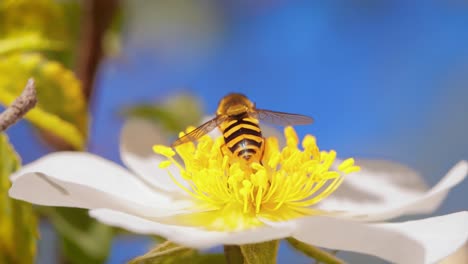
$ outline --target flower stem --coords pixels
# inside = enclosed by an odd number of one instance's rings
[[[318,263],[335,264],[343,264],[346,263],[342,260],[327,252],[316,247],[302,242],[293,238],[287,238],[288,243],[296,249],[308,256],[315,259]]]
[[[277,254],[279,246],[279,240],[274,240],[261,243],[241,245],[242,246],[230,245],[225,245],[224,248],[225,257],[228,264],[275,264],[276,262]]]
[[[279,241],[277,240],[270,241],[254,244],[240,245],[240,249],[244,258],[244,264],[272,264],[276,263],[278,249],[279,247]]]
[[[225,257],[227,262],[227,264],[242,264],[244,263],[244,259],[241,251],[240,246],[230,245],[225,245],[224,248]]]

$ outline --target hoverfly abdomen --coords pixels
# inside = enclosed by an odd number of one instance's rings
[[[255,161],[259,162],[262,152],[264,138],[262,136],[261,130],[256,119],[246,116],[237,118],[221,124],[220,128],[223,133],[225,144],[226,146],[233,155],[248,161]]]
[[[229,155],[249,162],[261,162],[264,148],[264,139],[259,124],[259,120],[278,125],[296,125],[312,123],[313,119],[307,116],[261,109],[257,109],[254,103],[248,99],[245,95],[234,93],[226,96],[220,101],[216,113],[216,117],[206,122],[188,134],[180,138],[173,143],[174,147],[181,144],[195,140],[218,127],[223,134],[224,140],[224,147]]]

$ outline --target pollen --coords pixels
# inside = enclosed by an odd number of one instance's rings
[[[277,137],[266,138],[264,151],[261,163],[255,162],[251,163],[236,159],[231,160],[230,155],[224,155],[220,148],[225,144],[222,137],[214,139],[205,135],[196,142],[191,142],[177,146],[173,150],[169,147],[158,145],[152,147],[155,153],[165,156],[168,159],[160,163],[160,168],[167,168],[173,164],[179,169],[182,177],[177,179],[168,171],[174,182],[194,199],[195,203],[207,210],[188,216],[181,216],[179,220],[185,224],[195,226],[202,226],[208,229],[235,231],[262,225],[262,221],[283,221],[304,216],[315,215],[320,213],[314,206],[334,192],[343,181],[346,175],[360,170],[354,163],[354,159],[347,159],[337,165],[337,170],[332,170],[332,166],[335,162],[336,151],[320,151],[313,136],[309,135],[305,136],[299,148],[299,138],[295,130],[291,127],[286,127],[284,131],[286,146],[280,148]],[[180,159],[175,158],[177,152]]]

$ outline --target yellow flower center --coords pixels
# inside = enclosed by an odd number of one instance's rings
[[[328,196],[336,190],[342,182],[345,174],[358,171],[359,167],[354,165],[354,159],[347,159],[338,166],[338,171],[329,170],[336,159],[336,151],[320,151],[313,136],[307,134],[302,141],[302,150],[298,147],[299,141],[295,130],[291,127],[286,127],[284,133],[286,140],[286,146],[280,150],[277,137],[265,138],[265,146],[261,164],[256,162],[249,163],[223,154],[221,148],[224,143],[222,136],[214,140],[208,136],[204,136],[198,140],[197,145],[191,142],[175,147],[175,151],[171,148],[160,145],[152,147],[155,152],[169,159],[160,163],[160,168],[166,168],[172,164],[177,166],[184,181],[188,183],[188,188],[168,172],[176,184],[191,196],[203,208],[203,212],[178,218],[183,224],[199,226],[216,230],[240,230],[262,225],[262,220],[275,221],[281,221],[319,213],[311,207]],[[183,162],[183,166],[175,157],[176,152]]]

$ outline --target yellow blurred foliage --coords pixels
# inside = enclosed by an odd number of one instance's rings
[[[29,77],[34,77],[36,82],[38,102],[37,106],[24,117],[37,126],[62,138],[77,149],[84,149],[85,139],[87,135],[87,113],[85,101],[81,91],[81,86],[80,82],[71,71],[63,67],[60,63],[48,60],[39,53],[30,53],[16,54],[17,53],[4,57],[0,61],[0,92],[0,103],[6,105],[10,105],[13,101],[21,92],[26,82]]]
[[[37,225],[37,220],[31,204],[11,199],[8,195],[8,190],[10,186],[10,182],[8,176],[19,168],[20,164],[19,158],[10,144],[6,135],[0,132],[0,263],[9,263],[14,264],[33,263],[36,252],[36,240],[38,236]]]
[[[0,35],[7,36],[20,36],[31,33],[37,34],[38,33],[50,39],[61,40],[67,39],[67,33],[66,26],[63,24],[65,20],[65,13],[57,1],[51,0],[3,0],[0,4]]]
[[[72,71],[65,67],[63,63],[54,59],[61,58],[66,58],[66,55],[61,56],[49,52],[71,50],[67,45],[69,39],[65,14],[65,8],[55,1],[51,0],[39,0],[35,1],[21,0],[7,0],[0,3],[0,73],[0,104],[7,106],[20,94],[27,80],[31,77],[35,78],[38,100],[37,106],[24,117],[48,134],[59,138],[74,148],[79,150],[84,148],[87,135],[87,128],[88,118],[86,101],[82,93],[81,84]]]

